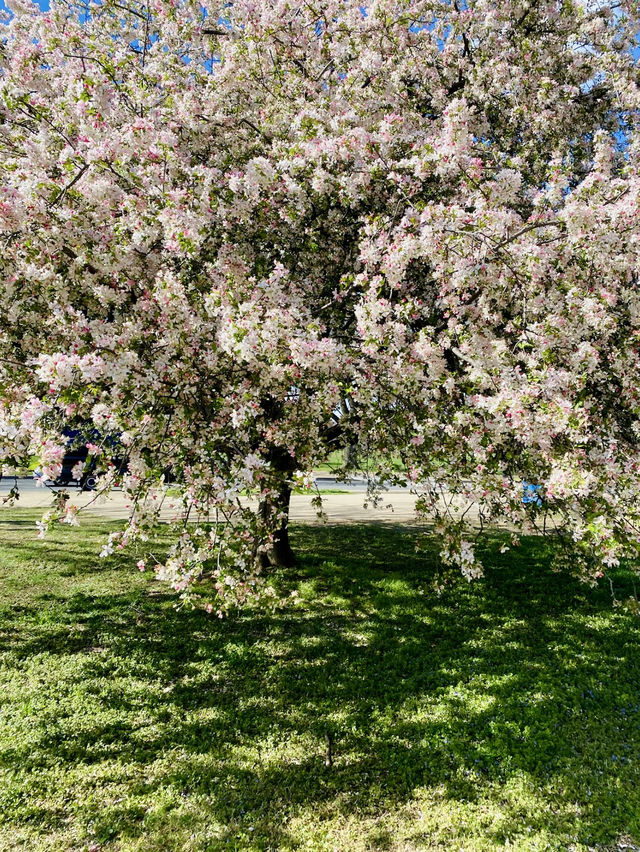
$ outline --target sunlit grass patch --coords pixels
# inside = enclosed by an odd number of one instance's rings
[[[412,529],[382,525],[295,527],[293,533],[300,564],[275,579],[284,591],[300,590],[300,604],[269,612],[249,608],[221,622],[201,612],[176,612],[172,595],[125,557],[96,558],[109,524],[96,521],[76,530],[58,528],[43,542],[34,539],[35,513],[13,511],[0,515],[0,848],[10,850],[136,850],[376,850],[615,849],[619,837],[640,844],[640,622],[612,604],[608,589],[591,589],[549,570],[548,545],[534,538],[503,555],[487,557],[486,578],[471,585],[461,578],[437,597],[430,587],[436,566],[435,548],[416,556]],[[621,570],[614,578],[623,595],[632,584]]]

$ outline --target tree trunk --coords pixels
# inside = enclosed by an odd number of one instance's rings
[[[273,541],[266,552],[261,555],[261,562],[263,567],[275,566],[280,567],[292,567],[296,561],[295,556],[290,544],[288,527],[291,492],[291,484],[287,481],[279,481],[276,496],[260,502],[259,511],[260,517],[266,529],[273,534]],[[295,463],[287,451],[275,447],[269,454],[269,459],[272,469],[290,478],[295,468]],[[276,515],[284,514],[280,520],[276,520]]]
[[[276,498],[263,501],[260,505],[260,515],[265,526],[273,532],[273,541],[266,552],[262,553],[261,560],[263,567],[275,566],[280,567],[292,567],[295,563],[295,556],[290,544],[288,527],[291,487],[286,483],[280,490]],[[285,511],[285,517],[275,522],[276,526],[273,528],[274,516]]]
[[[289,568],[296,563],[296,558],[289,541],[289,505],[291,498],[291,489],[289,485],[283,485],[275,500],[266,500],[261,504],[260,509],[263,521],[269,526],[273,523],[272,519],[274,515],[285,512],[285,517],[276,522],[276,526],[273,530],[273,541],[266,552],[262,554],[262,564],[264,568],[273,565],[279,568]]]
[[[344,449],[344,462],[347,467],[355,467],[358,463],[358,444],[347,444]]]

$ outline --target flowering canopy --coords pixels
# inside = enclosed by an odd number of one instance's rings
[[[453,493],[475,502],[483,523],[505,519],[524,531],[549,523],[573,545],[585,577],[640,547],[640,290],[638,286],[640,239],[638,4],[628,0],[591,7],[572,0],[375,0],[365,6],[348,0],[235,0],[222,3],[151,0],[54,1],[46,13],[26,0],[13,0],[0,47],[0,236],[2,240],[0,342],[0,453],[7,464],[37,453],[48,477],[57,475],[64,453],[63,428],[85,428],[118,438],[127,453],[123,487],[132,495],[132,520],[107,548],[144,536],[167,492],[164,475],[171,470],[183,514],[202,523],[178,523],[175,549],[158,571],[184,593],[204,575],[216,582],[219,608],[257,585],[261,554],[284,536],[289,489],[336,447],[365,440],[383,475],[398,453],[419,496],[418,509],[435,516],[444,535],[443,556],[471,577],[480,571]],[[91,443],[90,455],[104,471],[98,487],[106,491],[116,479],[105,444]],[[539,484],[538,499],[523,501],[523,482]],[[60,501],[57,510],[70,521],[76,510]],[[244,495],[261,498],[255,512]]]

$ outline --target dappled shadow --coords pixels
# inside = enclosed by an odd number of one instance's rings
[[[536,542],[491,560],[484,580],[471,586],[460,580],[437,598],[428,586],[436,558],[432,551],[416,561],[413,534],[400,528],[342,527],[295,528],[300,565],[278,582],[299,585],[304,603],[271,613],[247,610],[221,622],[198,611],[174,611],[170,596],[140,590],[126,594],[77,593],[55,599],[55,617],[43,625],[37,603],[4,608],[2,644],[17,664],[37,654],[79,656],[73,684],[58,688],[62,708],[73,689],[105,713],[78,721],[72,728],[35,717],[32,738],[6,746],[1,760],[35,773],[53,761],[68,766],[116,761],[143,770],[172,748],[176,757],[149,781],[137,780],[138,791],[150,792],[168,786],[205,797],[211,816],[227,828],[220,847],[250,827],[256,837],[263,830],[280,849],[292,843],[282,817],[311,807],[319,814],[365,812],[404,805],[420,788],[435,787],[452,800],[472,802],[481,796],[498,796],[499,786],[520,777],[543,803],[549,789],[555,804],[529,819],[531,830],[565,831],[569,809],[580,811],[580,842],[594,844],[638,827],[637,800],[626,795],[640,736],[640,631],[626,614],[613,610],[606,590],[592,590],[549,570],[544,545]],[[522,828],[522,814],[504,800],[502,820],[488,830],[497,847]],[[137,819],[127,799],[92,817],[94,825],[117,817],[133,837]],[[54,553],[64,573],[65,549],[61,543]],[[90,570],[74,556],[74,571]],[[384,831],[371,848],[385,848]]]

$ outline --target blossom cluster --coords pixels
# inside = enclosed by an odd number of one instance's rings
[[[48,11],[13,0],[5,23],[0,61],[0,303],[0,458],[6,465],[38,455],[48,477],[59,472],[70,428],[85,435],[98,476],[99,496],[120,483],[132,508],[129,524],[105,549],[144,544],[161,511],[174,513],[175,542],[167,560],[142,559],[187,599],[200,584],[205,605],[218,613],[265,590],[263,566],[285,534],[289,494],[333,448],[361,444],[377,461],[380,477],[394,477],[398,454],[423,511],[439,520],[444,559],[472,578],[481,572],[465,520],[471,503],[483,525],[502,521],[527,532],[551,528],[575,549],[574,567],[589,579],[640,547],[640,131],[636,37],[640,18],[636,0],[602,3],[502,0],[380,0],[364,6],[339,0],[213,3],[185,0],[81,5],[53,0]],[[61,504],[48,517],[75,522],[77,510]],[[538,485],[539,500],[523,502],[523,482]]]

